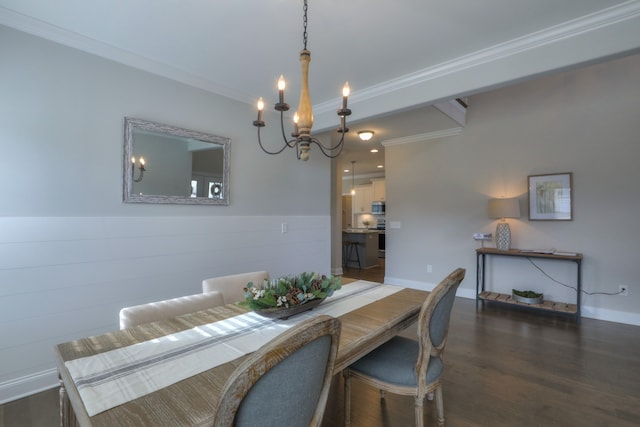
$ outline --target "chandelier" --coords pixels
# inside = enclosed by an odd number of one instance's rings
[[[279,154],[287,148],[295,148],[297,159],[305,161],[309,159],[310,144],[316,144],[326,157],[334,158],[340,155],[344,146],[344,137],[348,130],[346,126],[346,116],[351,115],[351,110],[346,107],[350,89],[347,82],[343,88],[341,108],[336,111],[340,119],[340,125],[337,130],[341,135],[339,142],[333,146],[324,144],[318,139],[311,135],[311,129],[313,125],[313,114],[310,95],[309,94],[308,77],[310,58],[310,52],[307,48],[307,12],[308,8],[307,0],[304,0],[303,33],[303,49],[300,53],[300,61],[302,70],[301,89],[298,110],[294,115],[294,129],[291,135],[293,139],[287,139],[284,127],[284,112],[289,110],[289,105],[284,100],[285,79],[281,75],[278,81],[279,102],[275,104],[274,109],[280,112],[280,122],[284,145],[278,150],[272,152],[264,148],[261,138],[261,128],[267,126],[262,119],[262,112],[264,108],[264,100],[260,98],[257,105],[258,109],[258,115],[257,120],[253,121],[253,125],[257,127],[257,136],[260,147],[265,153],[273,155]]]

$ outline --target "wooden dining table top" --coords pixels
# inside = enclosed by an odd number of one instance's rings
[[[250,310],[246,307],[229,304],[165,320],[154,322],[128,329],[110,332],[102,335],[84,338],[60,344],[55,347],[56,360],[63,390],[67,394],[79,426],[195,426],[211,424],[218,398],[227,380],[246,356],[234,360],[93,416],[89,417],[66,367],[65,362],[146,341],[245,313]],[[391,338],[416,321],[422,304],[429,293],[425,291],[405,288],[396,293],[340,316],[342,326],[338,352],[334,373],[338,373],[355,361]]]

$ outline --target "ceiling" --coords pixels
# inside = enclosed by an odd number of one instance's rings
[[[364,173],[367,152],[356,138],[356,131],[366,128],[377,132],[369,146],[388,141],[460,126],[429,106],[527,78],[640,49],[640,1],[618,0],[412,0],[390,1],[372,0],[308,0],[308,48],[312,53],[310,88],[315,118],[314,133],[335,129],[342,85],[348,80],[352,91],[349,104],[353,111],[343,161],[357,160]],[[30,33],[148,71],[252,105],[261,95],[269,106],[276,101],[276,80],[281,73],[287,80],[287,102],[296,106],[300,83],[298,55],[302,47],[302,0],[55,0],[0,0],[0,23]],[[365,168],[375,170],[377,158]]]

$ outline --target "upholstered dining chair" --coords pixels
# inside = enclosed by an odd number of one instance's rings
[[[119,311],[120,329],[124,329],[155,321],[163,320],[182,315],[210,308],[224,304],[222,295],[215,293],[207,294],[196,294],[124,308]]]
[[[269,273],[266,271],[256,271],[254,272],[243,273],[216,277],[203,280],[202,285],[203,293],[218,292],[223,295],[224,304],[229,304],[244,300],[244,288],[250,281],[257,285],[261,285],[264,279],[269,279]]]
[[[214,427],[279,427],[283,426],[292,427],[320,426],[327,400],[337,353],[341,325],[338,319],[325,315],[321,315],[299,323],[260,348],[240,364],[225,384],[215,412]]]
[[[415,410],[416,426],[422,427],[424,423],[423,404],[425,394],[431,399],[435,395],[439,427],[444,425],[444,413],[441,382],[444,367],[442,358],[447,338],[451,311],[457,289],[465,275],[465,269],[459,268],[451,273],[432,290],[422,305],[418,321],[418,341],[398,335],[354,363],[343,371],[345,382],[345,425],[350,426],[350,405],[351,379],[355,378],[380,390],[383,399],[385,391],[403,395],[413,395],[415,400]]]

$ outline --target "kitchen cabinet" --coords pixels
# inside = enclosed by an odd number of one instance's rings
[[[373,193],[371,184],[364,185],[355,185],[355,194],[352,199],[352,210],[353,214],[367,213],[371,213],[371,206],[373,199]]]
[[[386,188],[385,179],[372,179],[372,201],[385,201],[386,193]]]

